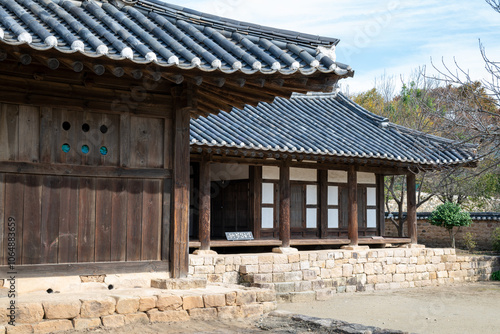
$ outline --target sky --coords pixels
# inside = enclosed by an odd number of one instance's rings
[[[262,25],[340,39],[337,49],[337,61],[350,65],[355,71],[354,78],[342,80],[342,90],[354,94],[371,89],[382,76],[393,77],[397,91],[402,83],[410,80],[412,73],[425,66],[427,75],[438,74],[433,65],[444,71],[443,61],[451,70],[456,70],[455,61],[475,80],[483,80],[488,78],[479,48],[479,38],[484,46],[490,59],[500,61],[500,13],[496,13],[484,0],[460,0],[446,1],[422,0],[418,1],[410,0],[286,0],[166,0],[177,5],[221,16]]]

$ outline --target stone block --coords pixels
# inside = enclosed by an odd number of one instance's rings
[[[108,297],[103,297],[99,298],[91,298],[81,299],[81,310],[80,314],[82,318],[94,318],[113,314],[115,311],[116,302],[114,298]]]
[[[317,290],[321,290],[326,288],[327,286],[326,282],[324,280],[318,279],[320,280],[316,280],[310,281],[311,285],[311,289],[315,291]]]
[[[390,283],[379,283],[375,284],[375,290],[389,290],[391,288]]]
[[[208,295],[204,295],[203,297],[204,307],[209,308],[226,306],[226,296],[223,294],[212,294]]]
[[[226,266],[223,264],[219,265],[216,265],[214,269],[214,273],[217,274],[223,274],[225,271]]]
[[[306,291],[312,291],[312,281],[298,281],[293,283],[295,284],[295,289],[293,289],[297,292]]]
[[[156,296],[145,296],[139,298],[139,311],[142,312],[146,312],[154,308],[156,308],[157,298]]]
[[[259,257],[255,255],[250,255],[252,256],[241,256],[241,265],[258,265],[259,263]]]
[[[328,279],[332,277],[331,270],[332,269],[321,268],[320,273],[320,277],[323,279]]]
[[[295,291],[295,284],[292,282],[286,282],[282,283],[275,283],[275,291],[278,293],[286,293]]]
[[[73,325],[75,330],[79,330],[92,329],[96,328],[102,325],[101,319],[99,318],[76,318],[72,320]]]
[[[72,320],[47,320],[49,321],[44,321],[33,325],[33,329],[34,333],[54,333],[54,332],[71,330],[73,329],[73,325],[71,321]]]
[[[290,302],[295,303],[311,302],[316,300],[316,292],[314,291],[305,291],[303,292],[294,292],[290,293]]]
[[[183,296],[182,300],[183,302],[183,309],[185,310],[189,310],[195,308],[203,308],[204,304],[203,297],[199,295],[194,295],[190,296]]]
[[[301,281],[303,277],[303,275],[302,271],[293,271],[291,272],[286,272],[284,273],[285,277],[286,278],[284,278],[286,282]]]
[[[288,263],[282,264],[276,264],[276,262],[273,266],[273,273],[279,273],[290,272],[292,268],[292,265]]]
[[[233,291],[234,292],[229,292],[225,294],[226,302],[226,306],[232,306],[236,305],[236,299],[237,293]]]
[[[71,301],[59,302],[53,301],[43,302],[42,304],[44,311],[46,319],[72,319],[76,317],[80,314],[81,302],[78,300]]]
[[[183,310],[166,310],[168,311],[155,312],[149,311],[148,314],[150,322],[173,322],[186,321],[190,320],[190,317],[187,311]]]
[[[273,273],[273,282],[277,283],[281,282],[285,282],[285,277],[284,273]]]
[[[150,321],[148,317],[145,313],[139,312],[140,313],[125,314],[125,323],[126,325],[131,324],[149,324]]]
[[[359,274],[364,272],[364,268],[363,264],[361,264],[357,263],[359,264],[354,264],[353,267],[353,274]]]
[[[342,265],[342,276],[345,277],[351,277],[353,274],[353,266],[350,264],[346,264]]]
[[[114,315],[110,315],[104,316],[102,318],[102,322],[104,327],[113,328],[121,327],[125,325],[125,316],[121,314],[112,314]]]
[[[213,274],[215,271],[215,269],[213,265],[204,265],[202,266],[196,266],[195,269],[194,273],[197,274]]]
[[[263,313],[266,314],[271,312],[277,309],[277,302],[275,301],[271,302],[264,302],[262,303],[263,309]]]
[[[260,316],[264,313],[264,309],[262,304],[250,304],[246,305],[242,305],[241,308],[241,312],[243,317],[248,318]]]
[[[189,265],[192,266],[200,266],[204,264],[204,260],[203,256],[190,255],[189,258]]]
[[[273,264],[274,262],[274,255],[270,254],[263,254],[258,256],[258,263],[261,264]]]
[[[405,274],[394,274],[392,280],[394,282],[404,282],[405,280]]]
[[[274,260],[274,264],[288,264],[288,255],[286,254],[273,254]]]
[[[259,264],[259,273],[272,273],[273,271],[273,264]]]
[[[357,291],[357,286],[353,285],[349,286],[346,286],[345,288],[345,292],[348,293],[353,293]]]
[[[209,255],[203,257],[204,261],[203,265],[204,264],[206,266],[213,266],[214,262],[214,256],[211,256],[215,254],[213,254]]]
[[[440,278],[447,278],[448,276],[448,272],[446,271],[441,271],[437,272],[437,277]]]
[[[310,265],[309,261],[301,261],[300,264],[300,270],[303,270],[310,269]],[[332,261],[334,260],[329,260]]]
[[[33,329],[32,325],[28,324],[17,324],[14,326],[8,325],[4,328],[6,328],[6,333],[9,334],[24,334],[33,333]]]
[[[223,283],[223,278],[222,274],[210,274],[208,275],[207,276],[207,282],[210,283]]]
[[[322,289],[316,291],[316,300],[321,301],[329,300],[333,298],[337,292],[335,289]]]
[[[275,293],[273,290],[267,289],[256,290],[256,301],[260,303],[267,302],[274,302],[276,299]]]
[[[233,284],[237,284],[239,280],[239,273],[237,272],[227,272],[222,275],[223,284],[224,283]]]
[[[302,272],[303,280],[314,280],[318,278],[318,275],[316,271],[314,270],[303,270]]]
[[[237,292],[236,301],[236,305],[240,306],[242,305],[246,305],[257,302],[256,301],[256,293],[255,291],[247,290],[240,290],[238,291]]]
[[[116,313],[121,314],[135,313],[138,311],[140,303],[140,299],[139,297],[127,296],[115,296],[116,302]]]
[[[183,302],[181,297],[176,295],[158,295],[157,304],[156,308],[157,307],[160,311],[175,310],[180,310],[182,307]]]
[[[239,271],[241,274],[245,274],[258,273],[259,271],[259,266],[257,265],[241,265]]]
[[[209,321],[217,319],[217,309],[215,308],[194,308],[196,309],[191,309],[188,311],[189,315],[192,320],[196,320]]]
[[[295,263],[300,262],[300,255],[299,253],[295,253],[293,254],[289,254],[288,257],[288,262],[291,263]]]
[[[221,307],[217,308],[218,317],[221,319],[230,320],[238,318],[242,318],[243,316],[240,306],[224,306],[226,307]]]
[[[41,303],[23,303],[17,305],[16,314],[16,323],[20,324],[25,323],[36,323],[41,321],[44,317],[44,311]]]

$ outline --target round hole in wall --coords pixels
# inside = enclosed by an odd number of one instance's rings
[[[89,153],[90,149],[88,145],[82,145],[81,149],[82,153],[87,154]]]
[[[85,123],[82,125],[82,130],[83,132],[87,132],[91,129],[90,128],[89,124]]]
[[[68,153],[69,152],[71,148],[69,144],[65,143],[61,146],[61,148],[64,153]]]
[[[101,125],[100,130],[102,134],[103,132],[103,134],[107,133],[108,129],[109,128],[105,125]]]
[[[68,122],[66,121],[62,123],[62,128],[66,131],[67,131],[71,128],[71,124]]]
[[[114,289],[114,287],[111,283],[109,286],[108,284],[108,289],[110,290]]]
[[[107,147],[103,146],[100,148],[100,151],[101,155],[106,155],[108,154],[108,150]]]
[[[53,290],[50,288],[45,291],[49,294],[53,293]]]

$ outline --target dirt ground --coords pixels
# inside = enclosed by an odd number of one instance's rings
[[[331,318],[366,325],[405,331],[413,333],[479,333],[483,334],[500,333],[500,281],[438,287],[433,287],[349,294],[338,294],[330,301],[307,303],[279,304],[279,310],[321,318]],[[116,329],[98,329],[90,332],[94,333],[126,334],[137,333],[145,334],[154,333],[204,333],[208,334],[225,333],[324,333],[331,332],[294,321],[290,318],[265,317],[258,319],[247,319],[228,321],[194,321],[178,323],[127,326]],[[85,331],[71,331],[72,334],[89,332]]]

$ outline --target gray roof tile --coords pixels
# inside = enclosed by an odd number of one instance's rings
[[[247,106],[243,109],[234,108],[230,113],[224,112],[206,117],[191,120],[191,144],[196,145],[216,147],[253,149],[268,152],[306,153],[334,157],[371,158],[431,166],[470,162],[476,158],[469,147],[461,147],[451,140],[426,134],[391,123],[386,118],[373,114],[350,100],[341,94],[313,94],[304,95],[294,94],[291,99],[278,98],[272,103],[259,103],[257,107]]]

